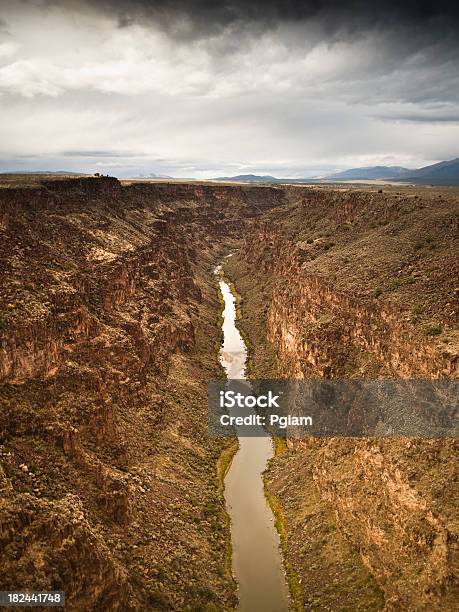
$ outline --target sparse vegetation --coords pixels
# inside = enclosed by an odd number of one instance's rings
[[[436,243],[433,237],[429,235],[426,236],[417,240],[414,244],[414,249],[416,250],[420,250],[424,248],[426,248],[432,250],[436,248]]]
[[[224,447],[221,453],[217,463],[217,474],[219,489],[223,494],[224,486],[224,480],[227,473],[231,465],[233,459],[239,447],[239,444],[237,439],[231,441],[228,445]]]
[[[423,329],[426,336],[436,336],[440,335],[443,331],[443,329],[441,325],[435,322],[431,322],[431,323],[426,324]]]
[[[56,206],[37,208],[21,240],[27,248],[27,275],[19,267],[9,266],[9,253],[19,252],[17,232],[6,231],[5,293],[28,290],[25,299],[8,312],[11,294],[2,306],[7,312],[0,319],[0,331],[17,322],[31,328],[29,303],[34,299],[43,312],[58,312],[58,332],[69,333],[76,319],[65,317],[72,309],[73,294],[62,291],[67,283],[75,293],[74,315],[80,320],[80,289],[88,279],[91,321],[81,321],[89,336],[64,336],[71,346],[62,368],[54,377],[28,380],[25,384],[3,386],[2,424],[8,432],[8,457],[3,456],[13,488],[6,494],[17,507],[38,501],[50,515],[50,527],[68,516],[77,521],[75,549],[82,557],[69,559],[74,568],[88,568],[88,559],[98,563],[83,579],[102,571],[107,576],[118,573],[102,547],[87,551],[73,506],[64,500],[68,494],[80,499],[92,532],[107,542],[124,575],[149,594],[151,607],[181,608],[184,594],[195,593],[198,610],[234,608],[229,522],[223,508],[223,482],[238,444],[206,439],[206,380],[223,375],[217,357],[221,339],[215,279],[209,275],[218,253],[205,245],[206,219],[191,222],[190,240],[197,255],[192,262],[180,247],[182,226],[172,219],[167,239],[148,253],[151,230],[150,221],[128,196],[120,203],[110,197],[109,206],[83,206],[88,224],[101,229],[98,242],[125,244],[131,232],[134,239],[128,260],[120,254],[114,267],[110,261],[91,267],[91,279],[80,255],[93,247],[93,238]],[[259,209],[277,232],[274,249],[260,241],[243,256],[230,258],[225,266],[244,299],[237,302],[238,325],[249,349],[248,372],[251,377],[276,378],[282,367],[294,369],[296,363],[279,362],[276,353],[282,342],[267,340],[267,317],[274,321],[283,307],[300,316],[288,329],[300,329],[289,358],[304,345],[314,356],[328,353],[344,374],[379,376],[394,372],[370,342],[362,352],[350,336],[340,343],[342,329],[365,334],[367,302],[382,295],[395,307],[384,320],[370,307],[372,334],[384,354],[392,350],[391,323],[399,321],[402,333],[397,335],[397,359],[416,365],[417,353],[409,356],[412,328],[405,330],[405,321],[422,319],[418,335],[451,337],[451,347],[441,346],[442,353],[452,353],[456,336],[445,321],[453,321],[451,234],[452,203],[449,198],[421,211],[418,200],[407,212],[404,228],[389,195],[367,201],[360,191],[309,204],[298,212],[288,199],[272,213]],[[377,509],[385,483],[371,485],[378,468],[362,483],[358,477],[368,466],[356,464],[354,449],[361,443],[340,441],[345,452],[329,463],[316,481],[312,478],[320,452],[315,448],[289,450],[284,439],[275,439],[275,456],[266,477],[277,508],[276,525],[290,545],[282,550],[295,571],[288,577],[294,598],[300,600],[302,577],[307,609],[332,609],[337,600],[342,610],[377,610],[381,599],[353,546],[368,553],[373,566],[389,575],[398,560],[384,543],[377,558],[367,540],[363,521],[347,515],[337,494],[331,510],[318,488],[327,491],[326,476],[339,489],[343,475],[352,486],[345,493],[380,515],[374,518],[386,527],[390,547],[401,537],[404,550],[412,550],[401,521],[394,537],[389,514]],[[126,269],[133,263],[140,280],[106,318],[99,290],[108,284],[107,297]],[[272,271],[284,247],[287,254],[300,233],[306,257],[297,275],[274,278]],[[212,218],[214,201],[202,208],[210,217],[213,243],[216,235],[226,242],[226,210],[243,223],[243,214],[228,200]],[[40,532],[33,521],[19,528],[11,545],[45,551],[46,539],[29,540]],[[316,277],[319,283],[302,296],[306,304],[317,299],[316,328],[298,307],[295,288],[307,285],[308,275]],[[332,234],[338,248],[325,254],[335,243],[317,236],[329,226],[313,217],[326,217],[336,203],[340,229],[353,231]],[[128,323],[142,320],[152,348],[148,363]],[[333,510],[349,521],[351,545],[349,550],[334,522]],[[121,527],[114,523],[116,505],[126,500],[126,512],[132,507],[132,522]],[[419,479],[409,477],[417,463],[411,460],[397,463],[411,488],[417,489]],[[359,325],[342,309],[348,295],[362,312]],[[47,283],[53,247],[64,274],[54,274],[51,290]],[[423,251],[413,257],[412,244],[428,225],[431,235],[419,241]],[[271,299],[278,282],[285,287],[284,299],[273,306]],[[45,236],[50,251],[35,250],[40,235]],[[411,514],[408,521],[408,535],[421,524]],[[103,314],[102,338],[91,335]],[[9,576],[23,570],[12,556]],[[143,264],[155,265],[161,252],[161,264],[144,275]],[[103,487],[93,479],[93,465],[99,467]],[[157,341],[159,322],[171,333]],[[115,374],[122,373],[122,387],[109,383]],[[64,453],[63,434],[75,433]],[[297,358],[302,367],[308,365],[306,349]],[[330,293],[336,307],[332,317],[327,311]],[[429,459],[419,452],[422,468],[430,468]],[[160,287],[167,287],[170,295],[157,300]],[[379,218],[387,230],[369,229]],[[194,205],[187,211],[198,219],[201,209]],[[101,395],[97,382],[100,377],[108,381]],[[72,204],[78,213],[81,202],[79,193]],[[443,487],[435,473],[435,495]],[[82,469],[82,462],[90,458],[91,470]],[[28,472],[16,469],[20,461],[28,466]],[[444,452],[429,445],[428,454]],[[389,450],[388,459],[404,457]],[[116,582],[107,587],[118,596]],[[320,282],[324,276],[326,288],[322,296]],[[102,410],[108,398],[112,412]],[[439,496],[436,511],[447,498]],[[429,492],[430,481],[426,478],[424,494]],[[351,203],[345,214],[340,204]],[[112,497],[112,483],[120,487]],[[155,576],[150,585],[143,576]],[[176,206],[168,199],[167,210]],[[144,598],[139,606],[150,607]],[[127,592],[123,581],[119,593]],[[251,218],[251,229],[259,222]]]
[[[266,472],[263,477],[265,496],[274,516],[276,529],[279,534],[289,589],[292,600],[292,605],[295,612],[301,612],[303,609],[303,589],[298,575],[295,571],[288,559],[288,534],[284,514],[277,498],[269,491]]]
[[[413,315],[422,315],[424,312],[424,306],[421,304],[417,304],[412,307],[411,311]]]
[[[8,320],[8,316],[5,314],[0,314],[0,332],[6,329],[7,328]]]
[[[387,286],[387,290],[391,291],[395,290],[404,286],[413,284],[417,281],[414,277],[410,276],[406,277],[398,277],[391,280],[389,282]]]
[[[417,322],[425,312],[425,309],[423,305],[419,303],[413,305],[410,311],[411,318],[413,322]]]

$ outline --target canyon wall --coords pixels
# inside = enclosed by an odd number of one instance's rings
[[[218,342],[218,302],[211,271],[226,244],[267,208],[282,204],[283,193],[276,189],[174,184],[135,184],[125,187],[111,177],[48,181],[38,186],[0,189],[0,461],[0,547],[0,585],[2,589],[64,589],[69,609],[80,610],[210,609],[228,609],[236,602],[228,561],[229,532],[215,468],[223,443],[207,439],[206,410],[207,379],[221,375],[215,353]]]
[[[266,354],[276,354],[271,376],[298,378],[458,378],[458,201],[456,196],[403,192],[379,193],[366,191],[293,188],[287,191],[287,206],[266,214],[245,242],[236,260],[228,264],[228,273],[244,297],[243,328],[252,342],[253,377],[266,377],[258,363],[266,363]],[[267,477],[268,489],[277,498],[287,524],[288,562],[304,586],[302,603],[306,609],[336,609],[336,600],[341,602],[340,609],[453,610],[457,602],[457,490],[453,489],[457,474],[457,446],[454,440],[312,439],[289,443],[289,448],[274,460]],[[359,567],[359,562],[371,573],[366,579]],[[260,311],[260,293],[267,305]],[[265,323],[254,322],[258,314]],[[379,588],[384,598],[376,596]]]

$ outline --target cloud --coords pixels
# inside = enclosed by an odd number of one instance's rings
[[[280,28],[240,40],[240,35],[226,32],[209,40],[177,43],[156,27],[136,26],[120,29],[105,21],[102,40],[98,28],[91,27],[92,17],[80,33],[85,50],[72,46],[59,54],[47,53],[46,48],[27,51],[0,66],[0,91],[31,97],[39,95],[58,96],[67,91],[95,91],[107,94],[119,94],[132,97],[148,93],[156,93],[168,96],[192,96],[218,98],[262,93],[266,96],[282,93],[292,96],[321,97],[336,96],[348,103],[430,100],[456,100],[459,95],[458,65],[459,49],[446,35],[439,39],[432,33],[426,37],[424,46],[419,47],[416,36],[411,37],[398,25],[396,29],[363,33],[353,41],[317,42],[307,36],[311,25],[304,25],[305,39],[299,39],[298,32]],[[51,22],[57,30],[63,19],[54,17]],[[24,48],[25,44],[7,43],[16,45],[15,49]]]
[[[136,158],[145,156],[145,153],[140,151],[139,152],[129,151],[115,150],[66,150],[61,152],[62,157],[78,157],[103,158],[107,157],[112,158],[120,157],[125,158],[134,157]]]
[[[99,0],[98,9],[106,14],[116,14],[121,28],[136,22],[141,23],[148,19],[160,24],[163,30],[167,29],[172,35],[185,36],[213,36],[220,33],[223,29],[235,26],[246,28],[276,29],[280,23],[294,23],[310,21],[327,21],[324,30],[330,36],[338,32],[347,32],[354,35],[359,31],[376,27],[391,27],[395,24],[432,24],[438,21],[457,21],[459,13],[457,5],[447,0],[428,1],[410,0],[401,3],[397,0],[382,0],[377,3],[369,3],[363,0],[253,0],[249,3],[245,0],[224,0],[220,2],[209,2],[209,0]]]
[[[390,158],[394,164],[415,166],[458,154],[459,49],[456,8],[441,2],[384,2],[371,6],[363,2],[286,1],[248,2],[225,0],[220,3],[200,1],[141,1],[101,0],[95,4],[80,0],[33,2],[2,0],[2,10],[9,34],[0,31],[0,154],[12,164],[33,163],[31,155],[40,155],[58,165],[89,169],[99,162],[119,173],[132,171],[133,164],[142,173],[228,174],[231,169],[300,176],[309,168],[330,170],[333,165],[365,165]]]
[[[404,113],[382,114],[376,117],[384,121],[391,122],[428,123],[429,124],[444,123],[459,124],[459,108],[451,111],[445,111],[440,108],[440,109]]]
[[[16,53],[19,48],[19,45],[18,45],[13,42],[0,42],[0,60],[3,58],[8,58],[12,56]]]

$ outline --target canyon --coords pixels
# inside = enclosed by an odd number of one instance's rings
[[[224,458],[231,442],[207,437],[207,381],[224,376],[218,361],[221,309],[212,270],[226,253],[236,253],[223,266],[241,297],[240,327],[249,345],[249,376],[261,378],[458,378],[458,195],[454,189],[385,189],[236,185],[162,182],[123,184],[111,177],[46,180],[0,187],[0,544],[0,588],[64,589],[70,610],[231,610],[237,605],[236,585],[231,574],[230,528],[223,499]],[[265,475],[266,492],[276,514],[293,603],[300,610],[339,610],[453,610],[457,604],[457,444],[453,439],[333,439],[280,443]]]

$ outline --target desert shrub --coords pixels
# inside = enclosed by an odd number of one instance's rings
[[[401,278],[396,278],[391,280],[390,280],[387,287],[390,290],[394,290],[402,286],[403,284],[403,282]]]
[[[419,316],[423,314],[424,314],[424,307],[423,305],[418,303],[418,304],[413,305],[413,306],[411,309],[411,314],[415,316]]]
[[[443,330],[440,324],[433,322],[430,323],[426,325],[425,324],[424,331],[425,335],[430,336],[437,336],[441,334]]]
[[[417,240],[414,245],[414,250],[419,250],[423,248],[427,248],[431,250],[435,249],[436,248],[436,244],[434,238],[429,235],[425,237],[425,238]]]
[[[408,277],[401,277],[395,278],[389,281],[388,286],[387,288],[390,290],[394,290],[406,285],[410,285],[415,283],[416,281],[415,277],[410,276]]]

